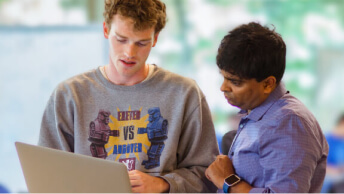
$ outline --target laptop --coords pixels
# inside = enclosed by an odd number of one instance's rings
[[[15,144],[28,190],[31,193],[131,193],[131,188],[127,168],[123,163],[101,159],[54,149],[32,145],[20,142],[15,142]]]

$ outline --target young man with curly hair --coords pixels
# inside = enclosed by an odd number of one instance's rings
[[[122,162],[128,167],[132,189],[134,193],[151,192],[195,192],[216,192],[216,187],[205,178],[205,170],[215,159],[218,152],[218,148],[210,111],[204,95],[196,83],[192,80],[170,72],[159,67],[146,62],[152,48],[156,45],[160,31],[164,28],[166,21],[166,5],[159,0],[105,0],[105,7],[103,29],[105,38],[109,40],[109,64],[97,68],[71,78],[59,84],[50,98],[43,116],[39,144],[45,146],[100,158]]]

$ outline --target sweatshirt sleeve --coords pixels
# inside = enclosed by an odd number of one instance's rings
[[[205,177],[205,171],[210,164],[214,161],[219,152],[213,123],[211,118],[211,114],[207,103],[204,97],[201,100],[200,105],[189,115],[185,119],[178,147],[177,156],[178,162],[176,170],[162,176],[170,185],[170,193],[188,192],[199,193],[203,192],[212,193],[216,192],[217,188]]]
[[[72,98],[69,92],[60,84],[55,90],[51,96],[44,111],[42,120],[39,138],[38,145],[51,148],[74,152],[73,121],[73,104]]]

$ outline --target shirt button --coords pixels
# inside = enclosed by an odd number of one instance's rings
[[[241,123],[239,127],[242,129],[244,127],[243,123],[242,125]]]

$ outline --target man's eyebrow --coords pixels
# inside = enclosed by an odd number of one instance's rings
[[[115,31],[116,36],[120,37],[121,38],[128,38],[124,36],[116,32]]]
[[[139,42],[151,42],[153,40],[151,39],[144,39],[142,40],[137,41]]]
[[[244,81],[242,79],[238,78],[234,78],[224,74],[220,71],[219,73],[226,79],[232,81]]]
[[[234,81],[241,82],[244,80],[240,78],[234,78],[229,76],[223,75],[225,79],[229,80],[230,81]]]
[[[236,81],[240,82],[244,80],[240,79],[238,79],[224,76],[225,78],[226,79],[232,81]]]
[[[146,38],[148,39],[143,39],[136,42],[148,42],[152,41],[151,38]],[[116,36],[117,36],[121,38],[126,39],[127,37],[116,32],[115,31]]]

